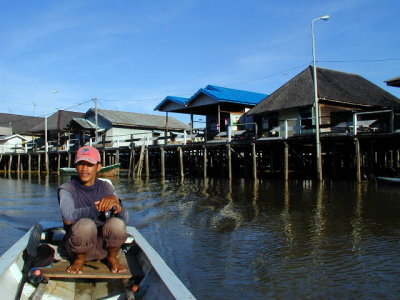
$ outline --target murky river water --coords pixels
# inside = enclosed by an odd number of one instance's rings
[[[130,211],[130,225],[136,226],[198,299],[361,299],[400,299],[400,186],[377,184],[359,185],[352,183],[327,183],[320,185],[310,181],[292,181],[286,184],[280,181],[235,181],[231,182],[211,180],[160,181],[136,182],[122,178],[113,180],[116,189]],[[35,223],[43,219],[61,221],[56,196],[56,189],[67,177],[41,177],[25,175],[22,179],[0,177],[0,255],[26,232]]]

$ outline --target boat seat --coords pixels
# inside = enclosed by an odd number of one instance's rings
[[[112,273],[106,264],[99,260],[86,262],[84,266],[81,274],[72,274],[67,272],[66,269],[70,266],[70,262],[67,260],[60,260],[52,264],[51,267],[47,267],[41,268],[44,275],[47,279],[54,278],[80,278],[103,279],[128,279],[132,277],[125,254],[121,252],[118,257],[120,263],[126,266],[127,271],[122,273]]]

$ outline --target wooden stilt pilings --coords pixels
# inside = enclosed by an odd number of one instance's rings
[[[227,156],[228,172],[228,179],[231,180],[232,178],[232,160],[231,149],[231,145],[229,144],[226,145],[227,149]]]
[[[125,148],[100,148],[103,164],[120,163],[122,170],[126,169],[129,178],[141,178],[143,169],[146,177],[155,175],[164,178],[168,176],[177,176],[183,178],[187,176],[197,176],[234,179],[238,177],[245,178],[280,178],[286,181],[290,179],[316,179],[315,166],[315,154],[314,139],[302,137],[298,139],[284,139],[248,141],[215,142],[192,144],[147,145],[145,140],[139,147],[133,144]],[[323,141],[324,149],[322,154],[324,173],[324,178],[329,179],[360,181],[378,176],[395,176],[400,173],[400,139],[394,135],[374,137],[362,135],[327,138]],[[46,153],[42,152],[18,153],[0,153],[0,172],[14,173],[35,172],[41,173],[48,168],[48,173],[57,172],[63,167],[71,166],[75,151],[48,151],[48,166],[46,166]]]
[[[257,178],[257,162],[256,147],[255,143],[251,143],[252,153],[252,176],[255,181]]]
[[[10,175],[11,172],[13,156],[10,156],[9,159],[8,172]]]
[[[207,155],[207,149],[204,145],[203,148],[203,177],[206,178],[207,178],[207,162],[208,164]]]
[[[149,151],[148,147],[146,147],[145,152],[145,176],[148,177],[150,176],[149,159]]]
[[[164,178],[165,178],[165,152],[164,147],[160,147],[160,156],[161,172],[161,177]]]
[[[21,158],[19,154],[17,156],[17,172],[20,173],[21,171],[21,164],[20,166],[21,162]]]
[[[62,154],[58,153],[57,158],[57,171],[58,175],[60,173],[61,159],[61,155]]]
[[[284,180],[287,181],[289,180],[289,146],[287,142],[285,142],[283,143],[284,147]]]
[[[183,156],[183,152],[182,147],[178,147],[179,157],[180,174],[180,178],[184,178],[184,171]]]
[[[354,138],[355,150],[356,169],[356,180],[357,182],[361,182],[361,156],[359,139],[358,138]]]

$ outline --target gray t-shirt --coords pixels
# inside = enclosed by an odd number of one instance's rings
[[[61,212],[63,219],[74,223],[83,218],[89,218],[96,222],[97,227],[103,225],[105,221],[103,214],[98,211],[94,203],[101,200],[103,197],[114,195],[118,197],[112,185],[108,182],[97,179],[92,186],[86,186],[80,183],[79,178],[74,177],[71,181],[60,186],[58,192],[58,198]],[[127,225],[128,219],[128,213],[124,207],[123,209],[116,217],[122,219]]]

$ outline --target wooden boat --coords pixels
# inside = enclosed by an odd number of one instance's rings
[[[166,264],[160,256],[134,227],[126,227],[130,236],[122,248],[120,255],[120,261],[128,266],[128,271],[121,274],[112,274],[101,261],[88,262],[84,267],[82,274],[72,274],[66,273],[65,269],[69,262],[62,259],[52,263],[50,267],[41,268],[46,279],[36,287],[28,282],[22,285],[24,277],[22,271],[29,255],[29,247],[32,242],[36,228],[41,226],[37,224],[0,257],[0,275],[1,299],[149,299],[153,300],[184,299],[196,299]],[[43,221],[41,225],[45,228],[40,234],[40,243],[46,243],[56,249],[56,255],[59,251],[58,246],[65,232],[60,225]]]
[[[99,176],[106,177],[111,177],[116,175],[118,170],[119,169],[121,164],[119,163],[111,165],[102,167],[102,169],[98,172]],[[77,173],[76,168],[72,168],[64,167],[65,168],[60,168],[60,175],[77,175]]]
[[[398,177],[379,177],[378,175],[377,180],[390,183],[400,183],[400,178]]]

